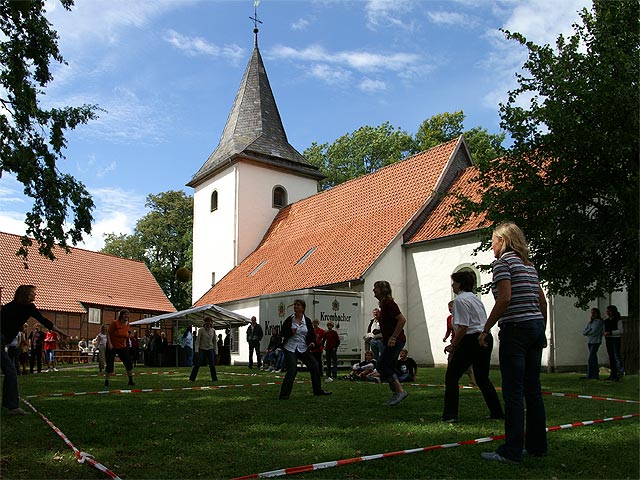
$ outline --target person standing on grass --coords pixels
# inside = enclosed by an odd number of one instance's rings
[[[403,401],[408,395],[399,381],[395,369],[396,363],[399,356],[399,352],[403,349],[406,342],[406,337],[403,328],[406,323],[406,319],[393,299],[391,287],[388,281],[375,281],[373,291],[374,295],[379,303],[380,310],[379,321],[384,348],[376,364],[376,369],[380,376],[381,382],[387,382],[394,395],[386,404],[393,407]]]
[[[204,365],[205,359],[208,360],[211,378],[214,382],[218,380],[215,366],[216,364],[217,344],[215,331],[212,325],[213,321],[212,317],[206,316],[204,319],[204,326],[198,329],[197,335],[194,344],[195,361],[189,378],[189,382],[195,382],[200,366]]]
[[[43,349],[45,334],[42,332],[40,324],[36,324],[34,328],[30,333],[28,338],[29,342],[30,356],[30,373],[34,374],[34,366],[37,366],[37,373],[41,373],[42,369],[42,365]]]
[[[452,423],[458,421],[459,392],[459,381],[462,376],[469,368],[473,367],[475,381],[482,393],[492,419],[504,419],[504,414],[497,393],[489,377],[491,356],[493,345],[493,339],[490,333],[485,336],[485,342],[487,346],[480,346],[478,339],[487,321],[486,312],[483,304],[473,292],[475,277],[471,271],[461,271],[451,274],[452,288],[456,295],[453,307],[453,330],[451,343],[443,349],[449,354],[448,364],[445,376],[445,385],[444,406],[442,418],[443,422]]]
[[[499,224],[492,234],[492,250],[497,260],[492,264],[493,276],[492,287],[495,303],[478,341],[486,348],[490,345],[490,330],[496,322],[500,328],[499,337],[500,343],[499,356],[505,412],[505,443],[494,452],[485,452],[481,454],[482,459],[520,465],[524,448],[529,456],[546,456],[548,450],[546,428],[546,414],[541,390],[540,377],[542,351],[546,346],[547,303],[539,281],[537,272],[529,259],[529,250],[524,234],[518,226],[511,222]],[[525,431],[525,401],[526,405],[526,436]]]
[[[57,372],[55,357],[55,351],[57,347],[57,343],[59,339],[59,335],[53,330],[49,329],[45,335],[44,343],[44,347],[45,359],[47,366],[47,373],[52,370]]]
[[[606,308],[607,319],[604,320],[604,334],[606,347],[610,363],[610,375],[606,380],[618,381],[624,376],[624,370],[621,349],[621,336],[623,332],[623,327],[620,313],[615,305],[611,305]]]
[[[33,318],[48,329],[54,330],[63,337],[68,336],[57,328],[51,321],[44,317],[33,303],[36,297],[36,287],[32,285],[20,285],[16,290],[13,300],[0,308],[0,367],[4,376],[2,398],[2,406],[8,409],[10,415],[23,415],[27,413],[19,407],[19,398],[17,374],[16,368],[5,350],[5,346],[15,338],[29,318]]]
[[[109,376],[114,373],[114,367],[116,354],[120,358],[126,370],[129,379],[128,386],[135,386],[132,375],[133,367],[128,346],[129,330],[129,311],[126,309],[121,309],[118,314],[118,318],[108,326],[107,335],[106,366],[105,380],[104,385],[109,387]]]
[[[281,327],[281,333],[283,340],[283,348],[286,367],[286,374],[281,386],[279,400],[285,400],[289,399],[297,372],[297,364],[298,360],[302,361],[308,369],[311,375],[313,394],[316,396],[331,395],[332,392],[324,391],[321,386],[321,368],[310,351],[315,345],[315,335],[312,322],[304,313],[306,308],[306,301],[297,298],[293,303],[294,313],[285,319]]]
[[[340,343],[339,334],[334,329],[334,323],[330,320],[327,324],[327,330],[324,336],[324,346],[326,361],[326,365],[327,381],[331,382],[337,378],[337,350]]]
[[[255,316],[251,316],[251,323],[248,328],[246,334],[246,338],[249,345],[249,369],[253,369],[253,353],[255,349],[257,360],[257,364],[258,368],[262,368],[262,360],[260,352],[260,343],[263,337],[264,333],[261,326],[257,324],[257,320]]]
[[[95,339],[97,352],[97,356],[99,367],[99,371],[100,375],[104,370],[106,365],[107,335],[108,326],[102,323],[100,332],[97,335]]]
[[[597,353],[601,344],[604,330],[604,325],[599,308],[592,308],[590,320],[585,326],[582,333],[587,337],[589,355],[588,358],[587,375],[579,378],[583,379],[599,379],[599,365]]]

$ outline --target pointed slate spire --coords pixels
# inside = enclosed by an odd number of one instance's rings
[[[244,74],[231,111],[218,146],[187,185],[194,187],[220,170],[236,159],[241,157],[267,164],[273,167],[289,170],[308,177],[320,179],[324,178],[317,168],[311,164],[288,142],[257,44],[257,33],[252,55]]]

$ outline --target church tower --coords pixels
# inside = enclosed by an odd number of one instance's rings
[[[317,182],[323,178],[317,167],[313,166],[288,142],[258,47],[257,36],[258,32],[256,19],[254,49],[242,79],[218,146],[186,185],[194,188],[193,261],[192,298],[194,302],[207,292],[211,287],[252,252],[257,247],[279,210],[287,205],[317,193]]]

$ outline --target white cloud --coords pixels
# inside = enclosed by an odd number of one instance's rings
[[[332,53],[320,46],[314,45],[301,49],[279,45],[273,48],[269,53],[270,57],[288,59],[299,61],[320,62],[330,64],[335,64],[354,69],[363,72],[379,71],[385,70],[398,72],[420,64],[421,59],[418,54],[400,52],[400,53],[385,54],[359,51],[343,51]]]
[[[414,19],[404,19],[403,16],[411,13],[415,4],[414,0],[367,0],[365,3],[365,13],[368,27],[374,30],[378,27],[398,27],[410,31],[414,29]]]
[[[386,83],[383,81],[370,79],[368,78],[364,78],[359,85],[360,90],[367,92],[377,92],[381,91],[386,90]]]
[[[520,1],[509,4],[502,5],[502,8],[513,7],[501,28],[524,35],[526,39],[540,45],[548,44],[555,45],[555,41],[560,34],[568,36],[573,34],[572,24],[580,21],[578,11],[590,5],[590,0],[564,0],[559,2],[555,0],[529,0],[525,2]],[[483,105],[493,108],[499,103],[505,103],[507,99],[507,92],[514,89],[517,85],[515,72],[519,72],[527,57],[527,50],[517,42],[505,39],[503,33],[497,30],[490,30],[485,35],[491,47],[483,66],[491,75],[493,79],[493,88],[483,96]],[[527,103],[527,99],[523,97],[521,101]]]
[[[147,213],[145,207],[145,196],[132,192],[113,187],[107,188],[89,189],[96,206],[94,213],[94,221],[92,225],[92,234],[83,240],[79,247],[95,251],[100,250],[104,245],[104,234],[131,234],[135,227],[136,222]]]
[[[291,25],[291,29],[297,31],[304,30],[307,28],[310,23],[309,21],[303,18],[301,18],[290,24]]]
[[[77,48],[82,49],[86,48],[87,43],[97,42],[114,44],[119,42],[122,32],[129,27],[142,28],[148,25],[157,17],[169,11],[189,6],[194,1],[184,0],[179,1],[169,0],[139,1],[121,0],[94,0],[76,1],[70,12],[64,9],[58,0],[47,0],[46,4],[47,16],[60,36],[62,51],[67,51]]]
[[[428,12],[427,15],[428,17],[433,23],[441,25],[452,25],[461,27],[469,25],[469,21],[466,16],[460,13],[454,12],[439,11],[435,12]]]
[[[235,61],[240,60],[244,55],[244,50],[236,44],[225,45],[221,47],[212,43],[201,37],[188,37],[179,33],[174,30],[168,30],[165,35],[164,40],[173,46],[190,56],[205,55],[216,57],[225,57]]]
[[[351,81],[352,76],[350,72],[339,67],[334,67],[324,64],[316,64],[311,67],[308,74],[313,77],[317,78],[330,85],[345,85]]]

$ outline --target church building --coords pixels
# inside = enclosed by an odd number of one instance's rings
[[[469,180],[473,177],[474,163],[463,136],[318,194],[317,183],[324,176],[289,144],[258,46],[256,28],[254,48],[237,93],[218,146],[186,185],[194,188],[193,301],[196,306],[214,303],[248,317],[255,315],[264,327],[277,321],[264,307],[266,300],[279,295],[301,296],[320,289],[348,294],[359,311],[363,336],[373,308],[378,305],[372,291],[375,280],[389,280],[396,301],[406,318],[407,350],[420,366],[446,365],[443,340],[448,312],[447,303],[454,298],[449,275],[464,268],[475,273],[478,286],[490,282],[492,274],[480,271],[476,265],[491,263],[492,252],[472,253],[479,244],[478,227],[482,219],[474,219],[458,229],[449,225],[448,213],[453,199],[442,194],[458,192],[473,196],[475,191]],[[589,313],[575,308],[573,299],[548,294],[548,347],[543,354],[543,364],[551,371],[585,367],[588,349],[581,333]],[[235,333],[238,350],[231,363],[247,364],[248,350],[242,331]],[[603,301],[600,307],[613,302],[626,315],[626,295],[618,293]],[[488,312],[493,308],[493,295],[478,293]],[[293,313],[289,305],[282,304],[283,314]],[[607,363],[604,348],[600,352],[601,365]],[[497,365],[497,347],[492,361]],[[362,354],[363,340],[357,354]],[[498,328],[494,327],[496,341]]]

